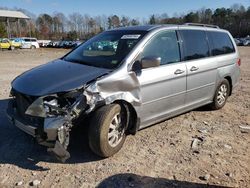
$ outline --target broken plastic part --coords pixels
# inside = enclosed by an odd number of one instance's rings
[[[86,96],[82,94],[82,95],[77,98],[75,102],[68,111],[69,111],[71,116],[72,116],[72,120],[73,119],[80,116],[81,113],[86,109],[87,105],[86,100]]]
[[[70,158],[70,154],[63,146],[59,141],[56,141],[55,146],[54,148],[48,148],[47,151],[51,153],[59,160],[64,163],[66,160]]]
[[[33,116],[42,117],[46,117],[46,112],[43,106],[43,98],[40,97],[31,104],[26,111],[25,114]]]
[[[58,129],[58,139],[60,143],[66,150],[69,144],[69,136],[70,136],[69,134],[70,130],[70,126],[64,126],[66,125],[62,126]]]
[[[66,121],[68,121],[65,117],[59,116],[60,117],[46,118],[45,117],[44,124],[44,131],[47,135],[47,141],[51,141],[56,140],[57,136],[58,129],[63,125],[64,125]]]

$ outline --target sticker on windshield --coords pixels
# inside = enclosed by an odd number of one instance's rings
[[[120,38],[123,39],[137,39],[142,35],[138,34],[134,34],[132,35],[124,35]]]
[[[111,63],[113,64],[117,64],[119,62],[116,60],[112,60]]]

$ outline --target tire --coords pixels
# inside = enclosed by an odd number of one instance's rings
[[[227,79],[224,79],[219,85],[216,90],[213,100],[213,101],[210,105],[210,106],[213,110],[217,110],[222,108],[225,104],[229,95],[230,91],[230,85]]]
[[[35,49],[37,48],[33,45],[29,48],[34,49]]]
[[[15,48],[16,47],[12,46],[11,45],[10,50],[14,50]]]
[[[89,145],[92,151],[96,154],[102,157],[109,157],[113,155],[119,151],[122,147],[125,141],[126,137],[125,131],[126,121],[124,113],[120,105],[118,104],[112,104],[110,105],[104,106],[97,110],[93,115],[90,121],[89,131],[88,133],[89,141]]]

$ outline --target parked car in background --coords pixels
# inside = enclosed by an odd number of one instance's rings
[[[250,46],[250,38],[245,38],[243,42],[243,45],[246,46]]]
[[[14,50],[16,48],[20,48],[21,46],[21,42],[16,39],[12,39],[2,38],[4,39],[0,39],[0,49],[5,49]]]
[[[34,49],[39,48],[39,45],[36,38],[23,37],[21,38],[20,38],[22,42],[21,48],[26,49]]]
[[[68,41],[64,43],[64,48],[74,48],[81,44],[81,42],[79,41]]]
[[[82,42],[78,40],[76,41],[71,41],[64,40],[60,41],[53,41],[49,42],[47,46],[45,47],[52,48],[68,48],[66,49],[74,48],[81,44]]]
[[[78,46],[82,44],[82,42],[80,41],[74,41],[72,45],[72,48],[76,48]]]
[[[70,49],[68,48],[72,48],[73,42],[74,41],[67,41],[63,43],[63,48]]]
[[[5,39],[0,39],[0,49],[10,49],[10,44],[9,40],[4,38]]]
[[[60,41],[57,47],[60,48],[64,48],[68,42],[69,41],[63,40],[61,41]]]
[[[241,38],[234,38],[234,40],[237,46],[243,46],[244,44],[243,45],[244,40]]]
[[[53,48],[58,47],[60,42],[61,41],[51,41],[51,43],[50,41],[46,47]]]
[[[47,47],[47,45],[52,41],[50,40],[37,40],[38,43],[40,47]]]
[[[19,38],[11,38],[9,39],[11,43],[12,49],[15,48],[20,48],[22,44],[21,41],[21,39]]]

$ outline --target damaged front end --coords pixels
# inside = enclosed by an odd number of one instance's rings
[[[138,80],[134,72],[121,71],[115,71],[107,76],[103,76],[89,82],[82,86],[67,92],[59,92],[55,94],[50,94],[38,97],[30,96],[17,91],[13,88],[11,92],[12,100],[10,101],[7,113],[14,125],[36,138],[39,144],[43,145],[48,147],[48,151],[54,154],[60,161],[64,162],[71,156],[67,150],[69,143],[70,130],[74,125],[76,121],[86,116],[101,106],[110,104],[116,101],[125,101],[133,106],[137,106],[141,105],[140,89]],[[137,118],[133,123],[137,125],[135,131],[138,129]],[[130,109],[125,105],[126,110]]]
[[[13,88],[11,92],[12,100],[10,101],[7,113],[14,125],[36,138],[39,144],[43,145],[48,147],[48,151],[54,154],[60,161],[64,162],[71,156],[67,150],[69,143],[70,132],[76,121],[86,116],[101,106],[110,104],[116,101],[124,101],[138,107],[141,104],[140,89],[138,80],[134,72],[126,73],[114,72],[108,76],[104,76],[81,87],[68,92],[59,92],[55,94],[47,95],[39,97],[35,97],[23,94],[17,91]]]
[[[126,101],[136,106],[141,104],[141,101],[139,93],[139,84],[134,72],[122,75],[114,72],[112,78],[108,77],[103,77],[79,88],[68,92],[60,92],[56,94],[49,95],[38,97],[34,97],[23,94],[13,89],[12,88],[11,95],[14,98],[10,102],[7,113],[14,125],[36,138],[39,144],[49,147],[48,151],[55,155],[60,161],[64,162],[71,156],[67,150],[69,143],[69,138],[71,129],[76,121],[86,116],[91,112],[92,112],[99,107],[105,105],[110,104],[116,101]]]
[[[83,89],[76,89],[76,90],[64,93],[60,93],[52,95],[44,96],[36,98],[25,95],[13,90],[12,90],[11,94],[14,99],[10,101],[7,113],[13,123],[19,128],[36,138],[39,144],[44,145],[48,147],[48,151],[53,153],[60,161],[64,162],[71,156],[67,150],[69,143],[69,135],[70,131],[73,126],[73,122],[81,116],[88,108],[85,95],[83,93]]]

